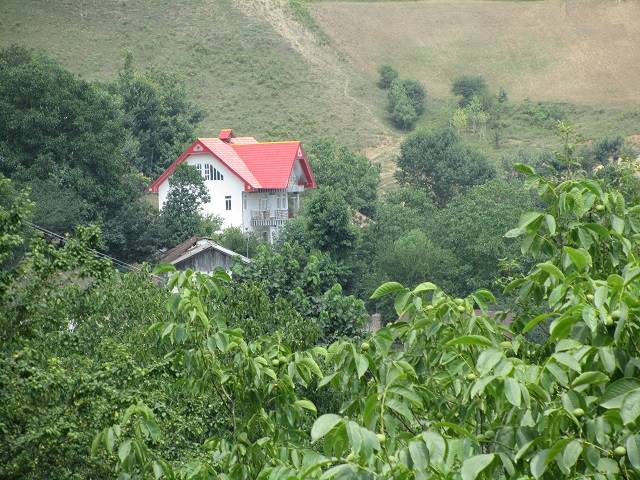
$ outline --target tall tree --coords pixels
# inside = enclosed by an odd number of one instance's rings
[[[62,231],[71,231],[76,224],[108,218],[141,193],[137,185],[127,179],[135,175],[123,154],[128,137],[123,118],[116,98],[99,86],[80,79],[41,54],[15,46],[0,51],[0,159],[0,171],[20,183],[34,185],[36,206],[34,218],[46,226]]]
[[[177,167],[169,178],[170,189],[162,213],[163,219],[174,245],[200,232],[202,218],[200,212],[201,205],[209,201],[209,195],[201,175],[195,167],[183,164]]]
[[[193,140],[196,126],[205,114],[199,107],[188,100],[185,85],[176,75],[155,69],[147,72],[139,72],[134,69],[132,55],[128,52],[116,86],[118,92],[122,99],[122,103],[125,114],[125,124],[137,141],[139,154],[135,161],[138,168],[148,176],[155,176],[166,168],[180,153],[186,144]]]
[[[358,232],[352,221],[352,211],[341,193],[329,187],[325,187],[314,193],[307,203],[304,214],[307,220],[307,232],[313,246],[321,251],[330,253],[339,258],[345,258],[357,244]]]
[[[345,199],[351,207],[367,215],[371,216],[374,212],[374,207],[380,182],[380,167],[371,163],[365,155],[355,153],[346,147],[339,145],[333,139],[323,139],[312,143],[307,152],[317,181],[320,186],[330,186],[343,193]]]
[[[444,206],[456,194],[464,191],[473,185],[482,184],[495,176],[495,169],[482,154],[463,144],[459,136],[451,128],[440,132],[419,131],[408,137],[401,146],[401,153],[397,161],[398,169],[395,176],[402,185],[407,185],[422,189],[431,194],[440,206]]]

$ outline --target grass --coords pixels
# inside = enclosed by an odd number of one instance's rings
[[[198,134],[215,135],[220,128],[233,127],[242,135],[254,135],[262,139],[309,139],[321,136],[341,137],[343,142],[355,147],[373,143],[382,132],[371,120],[371,113],[352,97],[363,103],[368,101],[362,96],[364,76],[350,72],[350,84],[345,86],[345,81],[308,62],[265,20],[242,10],[241,4],[227,0],[156,0],[145,2],[133,2],[122,0],[61,0],[53,2],[42,0],[3,0],[0,4],[0,48],[15,42],[44,50],[68,68],[85,78],[104,80],[113,79],[121,65],[125,50],[130,49],[139,67],[155,65],[180,72],[186,82],[190,95],[208,112]],[[313,19],[298,0],[292,0],[290,10],[306,25],[313,27]]]
[[[482,74],[495,89],[503,85],[514,99],[521,100],[527,97],[537,100],[569,102],[579,104],[620,106],[630,104],[640,105],[640,91],[637,87],[637,80],[640,76],[640,55],[637,48],[640,43],[640,2],[614,2],[607,0],[596,0],[588,2],[566,2],[555,0],[535,2],[458,0],[428,0],[399,2],[313,2],[312,9],[318,23],[336,45],[359,69],[372,75],[379,64],[390,64],[406,75],[422,81],[432,95],[442,98],[448,95],[452,79],[462,74]]]
[[[214,136],[220,128],[233,127],[241,135],[254,135],[262,139],[300,139],[306,142],[327,135],[364,152],[383,167],[383,188],[393,187],[394,160],[405,132],[392,129],[385,115],[385,92],[376,87],[377,65],[387,62],[399,69],[402,76],[420,79],[428,90],[427,110],[416,128],[442,128],[448,125],[456,105],[449,92],[452,79],[461,74],[482,74],[493,90],[504,85],[510,96],[502,145],[496,149],[490,138],[465,132],[464,138],[498,164],[521,149],[555,149],[559,144],[550,122],[540,121],[540,112],[560,113],[589,140],[615,134],[630,136],[640,134],[640,89],[635,87],[640,76],[640,21],[640,3],[596,0],[578,5],[557,0],[536,2],[461,0],[314,2],[303,0],[158,0],[143,2],[120,0],[56,0],[3,0],[0,4],[0,47],[16,42],[44,50],[71,70],[88,79],[113,80],[122,63],[124,52],[129,48],[140,68],[154,65],[177,71],[184,77],[190,94],[208,113],[197,134]]]

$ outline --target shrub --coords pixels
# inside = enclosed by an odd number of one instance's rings
[[[392,66],[388,65],[380,65],[378,68],[378,72],[380,76],[378,82],[378,86],[383,89],[389,89],[393,81],[397,79],[399,75],[397,71]]]
[[[470,104],[474,96],[476,96],[482,99],[488,97],[488,90],[487,85],[483,77],[471,75],[465,75],[456,78],[453,82],[452,87],[452,93],[461,97],[459,101],[460,106],[465,107]]]

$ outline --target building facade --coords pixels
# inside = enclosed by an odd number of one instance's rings
[[[283,225],[297,214],[300,204],[300,194],[307,189],[315,188],[316,184],[312,171],[299,141],[279,142],[258,142],[254,137],[234,137],[232,129],[221,130],[218,138],[198,138],[150,186],[149,191],[158,196],[158,206],[162,210],[171,187],[171,172],[181,163],[195,166],[202,175],[211,200],[202,206],[203,213],[219,216],[223,221],[223,227],[239,227],[245,232],[253,232],[265,241],[272,243]]]

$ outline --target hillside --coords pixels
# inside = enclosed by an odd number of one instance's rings
[[[640,129],[640,90],[636,87],[640,72],[640,4],[636,2],[582,1],[529,2],[462,0],[389,1],[321,1],[306,3],[302,0],[186,0],[146,2],[65,0],[57,2],[6,0],[0,5],[0,47],[16,42],[42,49],[83,78],[113,79],[121,65],[124,52],[131,49],[140,68],[158,66],[180,72],[191,95],[207,113],[197,133],[209,135],[224,127],[233,127],[240,133],[267,139],[333,137],[354,148],[363,150],[374,162],[383,164],[383,186],[393,185],[394,160],[404,133],[393,129],[385,116],[385,93],[374,86],[378,64],[391,63],[402,75],[422,80],[428,92],[427,110],[417,127],[440,128],[449,124],[456,105],[449,92],[452,79],[461,74],[479,74],[485,77],[493,91],[503,85],[510,95],[502,146],[496,149],[487,137],[465,134],[466,139],[499,165],[502,158],[521,149],[556,148],[553,121],[537,122],[538,112],[522,107],[524,98],[545,102],[539,109],[544,116],[548,110],[575,124],[587,141],[616,133],[637,140]]]
[[[491,84],[505,86],[512,99],[552,100],[582,104],[617,105],[640,104],[640,90],[636,87],[640,74],[640,3],[604,1],[547,1],[543,2],[426,0],[406,2],[318,2],[313,4],[313,11],[319,23],[338,48],[360,68],[372,74],[380,63],[388,63],[408,75],[423,81],[433,95],[440,97],[448,95],[452,79],[462,74],[482,74]]]
[[[334,136],[355,147],[377,142],[379,136],[385,134],[385,128],[372,112],[364,93],[369,82],[315,41],[286,38],[275,26],[278,13],[282,19],[285,14],[280,11],[268,16],[259,4],[214,0],[187,0],[146,2],[65,0],[53,2],[41,0],[7,0],[0,3],[0,47],[16,43],[41,49],[84,78],[105,80],[114,78],[121,65],[125,50],[130,48],[138,65],[143,68],[153,66],[177,70],[184,78],[190,93],[207,113],[198,133],[211,135],[224,127],[235,127],[239,133],[270,139],[291,138],[309,139],[316,136]],[[304,32],[303,26],[287,17],[288,27],[293,32]]]

